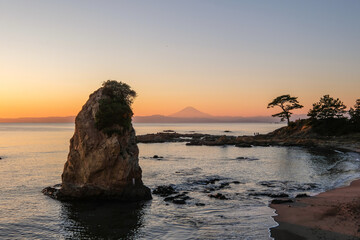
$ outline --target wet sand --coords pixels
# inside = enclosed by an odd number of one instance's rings
[[[294,203],[272,204],[269,206],[275,209],[278,215],[274,217],[279,226],[271,229],[271,236],[276,240],[291,239],[295,240],[310,239],[334,239],[345,240],[360,239],[360,180],[355,180],[348,186],[325,192],[313,197],[301,198],[294,199]]]

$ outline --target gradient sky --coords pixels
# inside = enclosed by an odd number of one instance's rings
[[[76,115],[91,93],[107,79],[114,79],[126,82],[139,93],[133,106],[135,115],[170,114],[190,105],[212,115],[270,115],[274,110],[266,110],[267,103],[280,94],[291,94],[297,96],[305,108],[295,113],[305,113],[324,93],[342,99],[349,106],[354,105],[356,99],[360,97],[360,1],[309,0],[305,1],[260,1],[186,0],[170,1],[166,0],[142,1],[79,1],[0,0],[0,117],[35,117]]]

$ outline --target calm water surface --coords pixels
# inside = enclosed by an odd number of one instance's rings
[[[267,206],[271,198],[263,195],[265,193],[286,193],[293,196],[299,193],[315,194],[328,189],[347,184],[352,180],[359,177],[360,158],[358,154],[333,151],[322,152],[293,147],[256,147],[250,148],[195,146],[187,146],[183,143],[139,144],[140,154],[140,164],[143,170],[143,182],[153,190],[156,186],[170,184],[179,191],[188,191],[191,198],[185,206],[164,202],[162,197],[153,195],[154,199],[145,203],[119,204],[114,202],[62,203],[51,199],[41,194],[42,188],[62,182],[60,178],[69,148],[69,140],[73,133],[73,124],[0,124],[0,220],[0,239],[270,239],[268,229],[276,224],[271,217],[275,213]],[[280,126],[275,124],[134,124],[138,134],[152,133],[170,129],[185,133],[193,131],[214,134],[225,134],[224,130],[229,130],[231,135],[251,135],[255,132],[266,133]],[[226,187],[212,192],[225,194],[230,200],[220,200],[208,197],[208,189],[217,187],[222,183],[231,183]],[[213,184],[204,184],[213,177],[221,180]],[[163,157],[160,161],[151,157],[156,154]],[[200,202],[206,206],[197,206]],[[241,184],[233,184],[236,180]]]

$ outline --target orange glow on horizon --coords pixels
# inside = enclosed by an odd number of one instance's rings
[[[294,111],[294,114],[306,114],[308,110],[312,107],[312,103],[316,102],[325,94],[329,94],[334,97],[339,97],[349,108],[355,104],[357,93],[357,88],[347,88],[348,86],[329,91],[320,91],[317,87],[310,92],[305,86],[298,86],[296,91],[286,91],[286,89],[279,89],[279,86],[272,84],[268,85],[268,91],[259,92],[260,87],[250,85],[246,88],[241,88],[241,81],[238,88],[231,85],[218,87],[217,85],[204,87],[202,84],[191,85],[185,84],[172,87],[171,83],[164,85],[160,83],[149,85],[148,83],[133,79],[132,81],[127,82],[131,87],[137,91],[138,95],[133,105],[134,116],[165,115],[169,115],[179,111],[188,106],[192,106],[202,112],[215,116],[268,116],[279,111],[277,108],[271,109],[266,108],[268,103],[277,96],[288,93],[291,95],[299,97],[299,101],[305,108]],[[101,83],[96,76],[90,83],[80,81],[73,85],[63,84],[60,76],[56,81],[49,83],[40,81],[26,82],[22,85],[17,85],[14,83],[21,82],[19,78],[7,83],[7,87],[0,89],[0,118],[43,117],[60,116],[76,116],[83,106],[92,92],[101,86]]]

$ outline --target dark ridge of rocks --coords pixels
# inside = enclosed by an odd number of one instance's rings
[[[173,194],[178,193],[171,185],[165,186],[167,185],[157,186],[153,191],[153,194],[160,195],[162,197],[166,197]]]
[[[263,192],[253,192],[248,194],[250,195],[248,196],[266,196],[272,198],[280,198],[289,197],[289,195],[285,193],[279,193]]]
[[[258,182],[258,185],[264,186],[269,188],[285,190],[289,190],[306,191],[315,189],[319,187],[321,185],[314,183],[305,183],[301,184],[293,181],[283,181],[271,180],[269,181],[262,181]]]
[[[223,132],[228,133],[233,132],[229,130],[226,130]]]
[[[175,204],[186,204],[186,200],[191,199],[190,197],[186,195],[187,193],[188,192],[183,192],[174,196],[171,196],[164,198],[164,201],[169,202],[171,202]]]
[[[300,198],[311,197],[309,195],[305,193],[300,193],[302,194],[298,194],[294,197],[296,198]]]
[[[54,186],[52,187],[48,187],[44,188],[41,192],[45,195],[46,195],[54,199],[58,199],[59,188],[57,188]]]
[[[336,149],[344,151],[351,151],[360,153],[360,134],[356,133],[340,136],[324,136],[314,133],[311,127],[300,122],[288,127],[283,127],[267,134],[257,134],[253,136],[238,136],[214,135],[194,133],[187,134],[171,133],[161,133],[141,135],[137,136],[137,141],[141,143],[152,143],[175,142],[186,142],[186,146],[221,146],[232,145],[244,148],[256,146],[266,147],[273,146],[297,146],[309,148],[313,148]]]
[[[80,194],[78,189],[74,189],[74,191],[77,195],[76,196],[64,194],[61,190],[61,187],[57,187],[62,184],[57,184],[52,187],[47,187],[42,190],[42,193],[56,200],[63,201],[81,201],[102,200],[106,200],[104,201],[112,200],[128,202],[132,202],[144,200],[148,200],[148,198],[144,199],[143,200],[143,196],[147,196],[151,197],[151,193],[148,192],[147,189],[140,186],[134,186],[130,185],[128,186],[122,187],[121,191],[115,189],[114,191],[110,191],[107,189],[102,189],[95,187],[90,186],[86,186],[82,188]]]
[[[188,192],[184,191],[180,193],[174,189],[171,185],[166,186],[166,185],[156,187],[153,191],[153,194],[159,195],[159,196],[163,197],[165,202],[171,202],[175,204],[186,204],[186,200],[191,199],[188,195],[187,197]]]
[[[209,197],[224,200],[230,199],[222,193],[210,194],[209,193],[230,187],[231,184],[240,184],[241,182],[236,180],[232,181],[227,180],[224,178],[217,176],[213,176],[203,179],[190,180],[185,184],[186,188],[192,191],[203,193],[207,193]],[[165,202],[177,204],[187,204],[187,200],[192,199],[192,198],[188,196],[189,191],[183,191],[179,192],[173,185],[162,185],[155,188],[152,193],[161,197],[162,197]],[[196,206],[203,206],[206,204],[199,203],[195,203]]]
[[[151,134],[139,135],[136,137],[138,143],[155,143],[176,142],[189,142],[195,140],[199,140],[204,137],[210,136],[212,135],[206,134],[194,133],[186,134],[182,134],[175,132],[159,132],[155,134]]]
[[[202,191],[205,193],[209,193],[211,192],[220,190],[226,188],[230,188],[230,185],[231,183],[236,184],[240,184],[240,182],[238,181],[233,181],[231,182],[225,182],[218,184],[220,185],[214,184],[216,185],[212,184],[211,186],[206,186],[204,190]]]
[[[218,193],[216,194],[211,194],[207,195],[211,198],[214,198],[222,200],[226,200],[230,199],[228,198],[224,195],[222,193]]]
[[[229,186],[231,184],[228,182],[223,182],[225,183],[221,183],[219,187],[219,189],[221,189]]]
[[[173,202],[171,203],[178,204],[186,204],[186,200],[182,199],[175,199],[171,201]]]
[[[274,181],[263,181],[259,182],[260,185],[272,188],[277,187],[280,185],[278,184],[282,184],[279,186],[284,186],[283,185],[283,184],[282,182]]]
[[[164,133],[175,133],[175,131],[173,130],[163,130]]]
[[[273,199],[271,202],[271,204],[279,204],[288,203],[292,203],[295,202],[291,199]]]
[[[203,203],[199,203],[201,202],[194,204],[197,206],[205,206],[205,204]]]
[[[155,155],[151,158],[158,159],[162,159],[164,157],[156,155]]]

